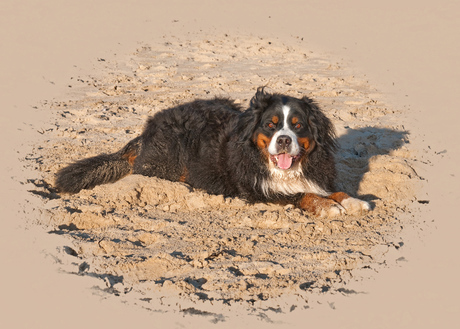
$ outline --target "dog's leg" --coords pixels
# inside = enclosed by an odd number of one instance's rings
[[[329,198],[322,197],[312,193],[307,193],[301,198],[299,205],[300,208],[320,217],[331,217],[340,215],[346,212],[345,208],[339,203]]]
[[[347,194],[343,192],[337,192],[332,194],[328,198],[335,201],[341,205],[345,209],[347,214],[351,215],[356,214],[362,214],[370,210],[372,208],[368,202],[351,197]]]

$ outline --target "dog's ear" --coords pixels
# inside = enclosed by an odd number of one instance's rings
[[[307,97],[303,97],[302,100],[306,105],[308,118],[308,122],[314,139],[317,144],[321,146],[330,150],[334,150],[337,148],[335,130],[329,118],[327,118],[323,112],[317,104],[311,99]]]
[[[244,112],[240,115],[238,131],[239,135],[239,140],[242,142],[252,139],[254,133],[260,123],[263,111],[268,107],[271,99],[273,95],[265,92],[265,87],[259,87],[255,95],[251,99],[249,108]]]
[[[272,98],[272,94],[265,92],[265,87],[263,86],[258,88],[256,93],[253,97],[250,102],[250,109],[253,111],[261,111],[261,112],[268,107],[270,99]]]
[[[254,133],[257,126],[257,119],[254,113],[254,112],[249,109],[239,115],[239,122],[237,127],[237,131],[238,137],[239,142],[243,143],[251,139]]]

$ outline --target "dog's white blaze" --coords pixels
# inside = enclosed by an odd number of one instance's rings
[[[270,162],[270,177],[261,183],[261,187],[263,192],[267,197],[274,194],[278,194],[291,195],[299,193],[314,193],[323,196],[327,196],[331,194],[326,191],[313,182],[304,177],[300,164],[298,163],[288,170],[278,169],[274,164]],[[290,107],[285,105],[282,109],[284,117],[283,124],[280,130],[275,133],[269,145],[268,150],[270,154],[275,155],[277,154],[276,141],[278,137],[284,135],[290,137],[292,141],[290,155],[295,156],[300,153],[300,147],[298,143],[296,134],[290,129],[288,120],[290,111]]]
[[[262,182],[261,187],[263,192],[267,197],[273,194],[278,194],[291,195],[299,193],[314,193],[323,196],[327,196],[331,194],[326,191],[313,182],[305,178],[301,170],[301,168],[297,163],[296,167],[289,170],[283,170],[274,167],[270,168],[270,178]]]
[[[268,152],[272,155],[276,155],[277,153],[276,142],[279,136],[289,136],[292,140],[290,156],[294,156],[298,155],[300,151],[300,147],[298,143],[296,134],[289,128],[288,118],[290,110],[290,106],[284,105],[282,109],[284,117],[283,124],[282,128],[274,134],[272,138],[268,148]]]

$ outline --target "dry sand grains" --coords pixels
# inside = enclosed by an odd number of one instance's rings
[[[54,255],[64,271],[101,278],[105,290],[117,296],[134,295],[142,306],[159,295],[176,296],[194,302],[254,305],[282,297],[296,296],[306,305],[315,295],[327,293],[356,293],[350,286],[354,280],[360,280],[389,260],[391,252],[403,246],[399,233],[407,223],[410,203],[415,201],[414,187],[422,180],[413,168],[412,155],[408,147],[410,137],[398,119],[399,111],[385,104],[382,95],[364,80],[322,57],[300,47],[288,46],[275,39],[223,35],[211,40],[188,39],[166,36],[162,44],[144,45],[127,58],[100,62],[102,69],[97,76],[75,77],[66,101],[49,100],[40,105],[54,112],[54,120],[42,133],[44,138],[24,161],[29,166],[37,169],[37,176],[29,181],[31,191],[44,200],[40,223],[52,234],[66,236],[68,243]],[[290,206],[284,207],[271,204],[248,204],[242,200],[207,194],[185,185],[136,175],[74,195],[57,195],[52,187],[55,173],[69,162],[102,153],[114,152],[140,133],[148,116],[178,103],[219,95],[234,98],[246,106],[257,87],[265,84],[274,91],[298,97],[306,95],[316,99],[336,127],[341,147],[336,157],[339,173],[338,188],[371,202],[375,209],[367,215],[318,219]]]

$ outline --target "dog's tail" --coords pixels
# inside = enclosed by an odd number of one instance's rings
[[[71,164],[58,171],[55,186],[60,193],[77,193],[83,189],[91,189],[98,185],[108,183],[112,183],[132,173],[135,158],[139,155],[141,146],[141,140],[139,136],[130,142],[118,152],[110,154],[103,154],[93,157],[81,160]]]

